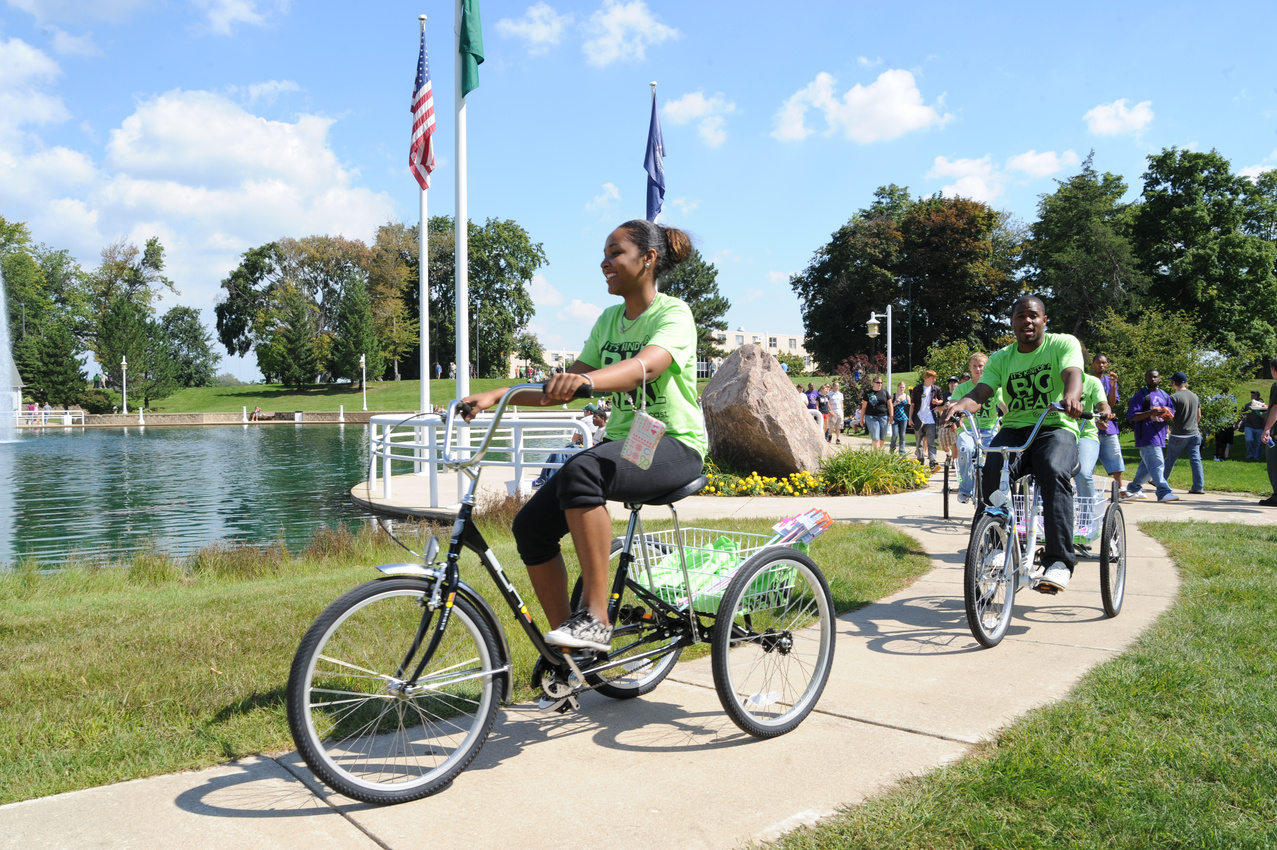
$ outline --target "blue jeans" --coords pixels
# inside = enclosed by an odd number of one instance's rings
[[[961,427],[957,433],[959,494],[970,496],[974,493],[974,472],[973,467],[975,450],[974,439],[969,431]],[[986,442],[996,433],[995,429],[979,429],[980,438]]]
[[[1156,490],[1157,497],[1161,499],[1173,492],[1166,481],[1164,471],[1165,462],[1162,446],[1145,446],[1139,448],[1141,459],[1135,474],[1126,489],[1133,493],[1141,492],[1144,483],[1151,482]]]
[[[1262,460],[1265,456],[1265,447],[1262,441],[1264,430],[1260,428],[1245,427],[1245,434],[1246,456],[1246,460]]]
[[[1063,562],[1072,574],[1076,561],[1073,545],[1075,516],[1072,471],[1078,460],[1078,441],[1074,433],[1066,429],[1046,427],[1042,429],[1028,449],[1013,461],[1013,477],[1027,473],[1034,474],[1043,503],[1044,534],[1041,540],[1043,548],[1043,564],[1048,566],[1057,561]],[[982,499],[977,511],[977,517],[982,513],[990,495],[999,488],[1003,457],[1000,453],[990,452],[986,457],[982,478]],[[1032,429],[1024,428],[1003,428],[993,440],[993,445],[1022,445]]]
[[[936,458],[936,427],[934,423],[919,423],[915,429],[915,455],[921,462],[922,458],[922,445],[925,439],[928,455],[928,462],[931,467],[937,465]]]
[[[1192,478],[1192,491],[1204,491],[1204,471],[1200,451],[1203,439],[1200,434],[1183,436],[1169,435],[1165,455],[1165,475],[1168,479],[1180,454],[1187,452]]]
[[[1095,493],[1093,477],[1096,465],[1098,461],[1101,446],[1098,441],[1090,439],[1078,439],[1078,455],[1079,469],[1074,478],[1075,491],[1079,499],[1089,499],[1093,500]]]
[[[1103,463],[1106,473],[1111,475],[1125,471],[1125,466],[1121,451],[1118,434],[1111,435],[1099,435],[1099,461]]]
[[[907,455],[906,446],[907,421],[897,421],[893,420],[891,424],[891,436],[890,451],[894,452],[898,451],[902,455]]]
[[[887,438],[888,418],[885,416],[865,416],[865,424],[871,441],[881,442]]]

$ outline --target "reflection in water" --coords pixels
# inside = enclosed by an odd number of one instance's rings
[[[189,428],[50,429],[25,435],[22,440],[0,446],[0,564],[10,564],[25,554],[53,564],[70,553],[128,552],[152,546],[182,557],[217,539],[258,544],[282,539],[293,550],[304,544],[316,527],[357,521],[368,515],[351,504],[349,490],[368,475],[368,426],[275,425]]]

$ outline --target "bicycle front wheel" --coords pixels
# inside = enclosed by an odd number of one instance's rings
[[[305,635],[293,661],[287,692],[287,710],[294,743],[309,767],[327,786],[357,801],[376,804],[400,803],[428,796],[448,785],[477,755],[495,722],[499,699],[497,642],[483,618],[463,598],[456,598],[444,637],[415,682],[405,681],[420,660],[414,656],[406,670],[399,669],[418,631],[433,584],[420,578],[389,578],[370,581],[346,593],[323,611]],[[432,624],[417,655],[428,645]]]
[[[666,678],[680,657],[682,650],[682,637],[668,629],[664,617],[641,603],[628,582],[620,599],[610,650],[607,655],[608,662],[622,662],[597,673],[586,672],[587,681],[601,694],[616,699],[630,699],[649,693]],[[636,546],[647,545],[649,558],[656,560],[668,553],[669,546],[648,537],[636,542],[635,560],[631,567],[631,576],[639,576],[643,560]],[[578,577],[571,596],[571,610],[578,610],[583,592],[583,581]],[[611,558],[613,565],[617,562],[624,543],[622,537],[612,541]]]
[[[964,568],[964,604],[970,630],[980,644],[988,648],[996,646],[1003,638],[1011,620],[1016,581],[1011,547],[1017,544],[1015,539],[1008,540],[1006,528],[1001,518],[985,514],[977,521],[968,544]]]
[[[1123,605],[1126,576],[1127,552],[1124,518],[1122,508],[1114,503],[1105,514],[1102,530],[1102,537],[1100,549],[1100,579],[1102,603],[1107,616],[1116,617]]]
[[[812,559],[792,548],[768,548],[743,563],[726,589],[716,615],[711,640],[713,679],[722,707],[742,730],[756,737],[769,738],[790,732],[811,712],[824,689],[832,664],[836,630],[832,595],[823,575]]]

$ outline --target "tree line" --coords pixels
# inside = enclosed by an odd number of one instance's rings
[[[110,381],[120,387],[127,361],[128,385],[145,407],[181,387],[213,385],[220,356],[211,349],[212,339],[193,307],[175,306],[159,317],[154,304],[164,290],[178,292],[165,273],[164,249],[158,238],[150,238],[141,248],[122,239],[103,248],[99,266],[84,270],[66,251],[35,242],[25,222],[9,222],[0,216],[0,269],[7,293],[7,314],[15,364],[25,383],[24,394],[37,402],[65,406],[81,404],[92,412],[110,412],[113,402],[107,392],[90,390],[79,357],[90,350]]]
[[[1055,192],[1040,195],[1036,220],[1027,225],[978,201],[957,197],[912,198],[906,188],[892,184],[878,189],[869,205],[853,214],[790,282],[801,303],[808,350],[822,371],[834,373],[875,348],[866,328],[869,313],[894,305],[896,368],[906,371],[926,362],[928,351],[959,343],[972,350],[991,350],[1011,341],[1007,312],[1016,296],[1030,291],[1044,298],[1052,330],[1138,352],[1129,340],[1159,338],[1154,323],[1187,333],[1196,364],[1254,365],[1277,350],[1277,170],[1251,178],[1236,173],[1222,154],[1169,148],[1149,156],[1139,197],[1125,202],[1129,186],[1120,176],[1096,170],[1092,151],[1076,175],[1058,182]]]

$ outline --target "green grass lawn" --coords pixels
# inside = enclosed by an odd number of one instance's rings
[[[302,634],[322,609],[345,591],[380,574],[369,565],[402,561],[405,554],[384,537],[367,532],[321,531],[299,558],[278,550],[209,548],[182,565],[160,555],[142,555],[126,565],[83,564],[52,575],[39,574],[34,563],[0,577],[0,804],[151,775],[204,767],[249,754],[291,750],[284,700],[289,667]],[[812,544],[812,557],[824,567],[839,612],[851,610],[906,586],[931,567],[914,540],[881,523],[836,525]],[[473,555],[463,559],[463,576],[497,607],[514,656],[516,700],[531,699],[530,673],[537,656]],[[540,614],[502,515],[480,521],[491,546],[536,615]],[[714,521],[713,528],[767,533],[771,521]]]
[[[1125,654],[1088,672],[1067,699],[1030,713],[965,760],[903,783],[883,795],[812,828],[791,833],[776,844],[784,850],[819,848],[1164,848],[1270,848],[1277,845],[1277,661],[1272,645],[1272,624],[1277,615],[1277,597],[1270,591],[1277,568],[1277,528],[1154,522],[1140,527],[1166,546],[1184,578],[1180,598]]]

